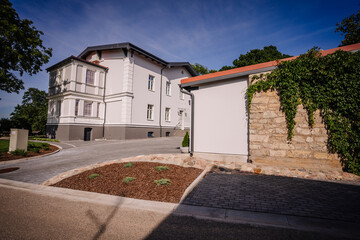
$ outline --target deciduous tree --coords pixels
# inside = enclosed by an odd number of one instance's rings
[[[350,16],[344,19],[339,23],[337,23],[335,32],[341,32],[341,37],[343,34],[345,38],[340,46],[351,45],[349,44],[359,43],[360,41],[360,10],[356,13],[358,14],[353,14]]]
[[[0,90],[5,91],[9,93],[14,92],[19,93],[19,90],[24,89],[24,82],[15,75],[18,73],[22,76],[24,72],[32,75],[41,71],[41,66],[49,61],[53,49],[44,47],[40,36],[44,34],[35,28],[32,21],[25,19],[21,20],[10,2],[6,0],[0,0]]]

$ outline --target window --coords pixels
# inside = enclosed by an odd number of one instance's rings
[[[166,132],[166,137],[169,137],[170,136],[170,132]]]
[[[153,120],[153,111],[154,105],[150,105],[150,103],[147,107],[147,120]]]
[[[75,101],[75,116],[79,116],[78,115],[79,101],[81,100],[77,99]]]
[[[150,138],[154,137],[154,132],[148,132],[148,138]]]
[[[99,117],[99,115],[100,103],[97,103],[97,115],[95,116]]]
[[[94,71],[87,69],[86,79],[86,83],[88,84],[92,84],[93,86],[94,82],[95,71]]]
[[[180,95],[178,96],[180,96],[180,100],[184,100],[184,93],[180,91]]]
[[[154,91],[154,76],[150,75],[149,74],[148,85],[148,90],[153,91]]]
[[[61,101],[57,101],[56,104],[56,114],[57,116],[61,116]]]
[[[166,83],[166,94],[167,96],[171,96],[171,83],[172,82],[168,81]]]
[[[171,112],[170,108],[165,108],[165,121],[170,121],[170,112]]]
[[[84,104],[84,116],[91,116],[92,104],[93,103],[89,101],[85,101]]]

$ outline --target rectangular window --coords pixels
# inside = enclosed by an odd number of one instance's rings
[[[57,101],[56,108],[56,114],[57,116],[61,116],[61,101]]]
[[[171,83],[172,82],[168,81],[166,83],[166,94],[167,96],[171,96]]]
[[[165,108],[165,121],[170,121],[170,117],[171,109],[169,108]]]
[[[92,104],[93,103],[89,101],[85,101],[84,104],[84,116],[91,116]]]
[[[97,103],[97,117],[99,117],[99,115],[100,103]]]
[[[184,100],[184,93],[180,91],[180,100]]]
[[[87,69],[86,80],[86,84],[92,84],[93,86],[94,82],[95,71],[94,71]]]
[[[77,99],[75,101],[75,116],[79,116],[78,115],[79,101],[81,100]]]
[[[154,76],[149,75],[148,84],[148,90],[153,91],[154,91]]]
[[[147,120],[153,120],[153,113],[154,105],[152,105],[148,104],[147,109]]]

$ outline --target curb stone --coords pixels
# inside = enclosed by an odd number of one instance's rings
[[[263,213],[232,210],[228,209],[204,207],[154,201],[134,199],[110,195],[62,188],[52,187],[4,179],[0,179],[0,187],[8,188],[17,190],[30,192],[36,194],[59,198],[78,202],[93,203],[108,206],[114,206],[125,209],[135,209],[156,212],[170,215],[171,214],[179,216],[188,216],[201,219],[231,223],[245,224],[255,226],[262,226],[282,228],[304,231],[317,232],[330,234],[335,236],[360,239],[360,225],[348,222],[320,219],[274,214]]]

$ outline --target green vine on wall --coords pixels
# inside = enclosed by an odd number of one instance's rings
[[[360,90],[360,51],[355,53],[340,51],[322,57],[319,48],[313,48],[306,53],[291,61],[280,62],[277,69],[266,75],[254,76],[252,80],[253,84],[248,87],[247,94],[249,111],[251,106],[251,102],[255,93],[270,90],[277,90],[280,97],[280,101],[282,110],[285,114],[288,133],[287,137],[290,143],[294,134],[295,120],[298,105],[302,104],[308,115],[309,127],[312,128],[314,124],[314,111],[319,110],[328,135],[328,149],[330,153],[337,153],[341,160],[344,170],[353,173],[360,175]]]

